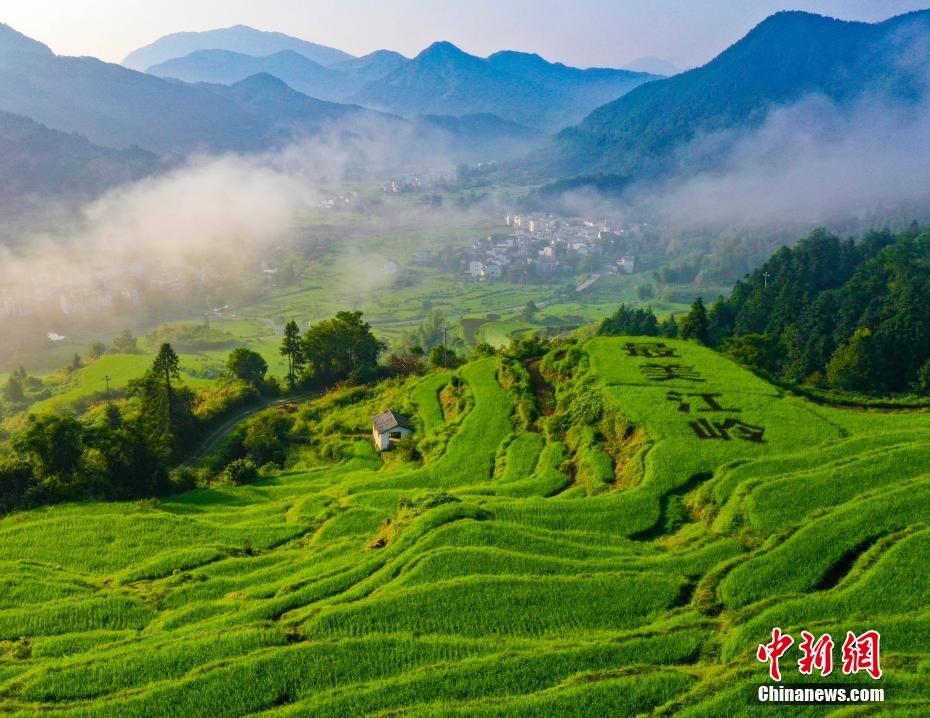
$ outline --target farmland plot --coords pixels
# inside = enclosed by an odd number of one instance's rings
[[[753,687],[768,680],[755,651],[777,625],[789,634],[880,630],[888,715],[930,713],[930,587],[925,568],[930,557],[930,414],[849,411],[822,406],[783,392],[710,350],[686,342],[602,337],[545,357],[539,367],[555,388],[556,409],[527,427],[514,421],[515,397],[498,381],[498,359],[472,361],[456,373],[469,393],[468,411],[452,418],[439,401],[452,373],[434,373],[403,386],[429,450],[420,462],[377,461],[360,449],[340,463],[284,472],[249,486],[197,491],[147,506],[90,503],[50,507],[0,518],[0,712],[4,715],[109,716],[498,715],[635,715],[752,716],[779,712],[746,699]],[[359,426],[368,405],[332,405],[333,425]],[[833,707],[803,706],[797,715],[852,715]],[[800,681],[793,653],[782,669]]]

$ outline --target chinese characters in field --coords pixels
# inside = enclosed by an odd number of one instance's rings
[[[727,415],[743,414],[743,410],[726,401],[723,394],[700,389],[700,385],[707,381],[698,367],[673,361],[658,361],[683,359],[676,350],[662,342],[627,342],[625,346],[628,356],[648,360],[640,364],[640,370],[647,381],[659,384],[674,381],[695,384],[694,390],[670,389],[665,398],[676,405],[678,412],[689,416],[688,426],[699,440],[729,441],[737,440],[760,444],[765,442],[765,427],[747,422],[740,417]]]

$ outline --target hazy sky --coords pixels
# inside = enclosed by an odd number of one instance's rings
[[[872,21],[930,6],[930,0],[729,0],[0,0],[0,20],[52,47],[58,54],[91,55],[118,62],[130,51],[168,33],[245,24],[265,30],[277,30],[359,55],[384,47],[412,56],[436,39],[449,40],[468,51],[484,56],[501,48],[537,52],[547,58],[580,66],[618,66],[642,56],[660,56],[684,68],[701,64],[738,39],[766,16],[780,9],[801,9],[841,18]]]

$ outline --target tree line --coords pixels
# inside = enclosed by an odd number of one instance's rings
[[[262,356],[248,348],[236,348],[229,354],[223,374],[213,389],[197,392],[182,382],[180,359],[170,343],[163,343],[144,375],[128,383],[125,401],[100,403],[81,418],[53,415],[31,416],[25,426],[0,453],[0,511],[81,498],[128,499],[159,496],[193,488],[186,472],[170,472],[195,446],[216,421],[231,410],[262,395],[277,395],[283,390],[276,380],[267,376],[268,364]],[[360,312],[339,312],[336,316],[313,325],[302,336],[295,321],[287,325],[280,350],[288,363],[287,383],[292,387],[328,387],[340,382],[363,383],[397,371],[377,363],[386,346],[376,338]],[[13,391],[25,380],[16,373]]]
[[[866,232],[859,240],[842,239],[819,228],[792,247],[783,247],[766,262],[737,283],[728,298],[719,297],[708,309],[698,298],[685,316],[658,321],[652,310],[622,306],[599,326],[600,334],[634,334],[692,339],[720,350],[742,362],[798,384],[880,395],[915,393],[930,396],[930,240],[930,232],[915,223],[897,234],[887,230]]]

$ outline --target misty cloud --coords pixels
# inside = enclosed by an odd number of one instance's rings
[[[873,95],[858,101],[852,108],[840,107],[820,96],[810,96],[793,105],[772,110],[758,130],[737,132],[726,131],[698,137],[681,153],[680,164],[685,173],[659,187],[636,187],[625,197],[628,203],[642,208],[676,226],[738,226],[751,227],[796,225],[805,227],[854,220],[865,221],[899,208],[906,210],[930,207],[930,102],[909,102]],[[714,164],[716,169],[688,175],[687,167]]]

